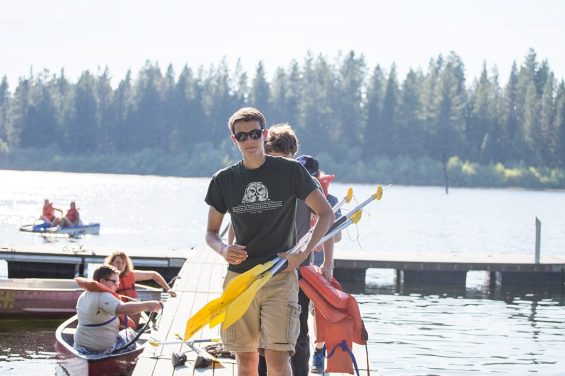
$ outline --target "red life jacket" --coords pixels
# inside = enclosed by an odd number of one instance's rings
[[[331,285],[314,265],[300,267],[300,272],[302,277],[299,281],[300,287],[315,305],[315,316],[317,331],[316,342],[324,342],[327,350],[327,365],[326,372],[347,373],[353,373],[353,363],[352,342],[362,345],[366,344],[368,336],[363,323],[357,302],[353,296],[343,291],[338,281],[334,278]]]
[[[68,218],[74,225],[77,221],[79,216],[77,208],[73,209],[72,208],[68,210],[66,214],[66,218]]]
[[[120,299],[119,295],[97,281],[81,277],[76,277],[75,280],[80,287],[87,291],[98,292],[108,292],[115,296],[119,301]],[[130,318],[128,318],[126,327],[126,315],[122,314],[119,314],[120,324],[120,328],[136,328],[135,322]]]
[[[320,174],[317,178],[320,183],[321,186],[324,193],[324,197],[328,195],[329,185],[335,178],[335,175],[327,175],[323,173],[320,173]]]
[[[135,299],[139,298],[135,286],[135,276],[133,270],[125,274],[120,275],[120,283],[119,288],[115,291],[120,295],[124,295]],[[124,301],[128,301],[125,298]]]
[[[52,203],[48,204],[43,206],[43,216],[47,218],[48,220],[52,222],[54,218],[54,209]]]

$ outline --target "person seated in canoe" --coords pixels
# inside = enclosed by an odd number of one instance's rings
[[[119,270],[120,274],[120,285],[116,291],[118,294],[126,296],[130,298],[137,299],[138,296],[135,287],[136,282],[151,280],[155,281],[165,292],[169,293],[171,297],[175,297],[178,295],[172,289],[162,276],[161,274],[155,271],[141,270],[134,270],[132,261],[126,253],[121,251],[115,251],[105,259],[105,263],[113,266]]]
[[[61,217],[60,225],[61,227],[65,227],[76,226],[81,224],[80,216],[78,210],[74,201],[70,202],[70,207],[66,214],[62,219]]]
[[[47,197],[44,201],[43,209],[42,210],[42,214],[39,219],[44,221],[48,228],[49,227],[56,226],[58,223],[58,219],[55,215],[55,211],[57,211],[61,213],[61,217],[63,215],[63,211],[60,209],[54,207],[52,201],[51,203]]]
[[[120,325],[119,314],[130,315],[146,311],[157,312],[162,308],[162,302],[158,301],[132,302],[122,302],[116,292],[119,285],[119,270],[110,265],[101,265],[93,272],[93,280],[88,280],[84,278],[76,278],[77,283],[86,290],[79,296],[76,307],[78,320],[78,325],[74,337],[74,347],[80,353],[86,355],[102,355],[109,354],[116,350],[121,349],[133,339],[136,334],[130,329],[132,324],[130,322],[127,328],[120,331]],[[131,346],[127,347],[126,351],[131,350]],[[125,322],[129,322],[126,317]]]

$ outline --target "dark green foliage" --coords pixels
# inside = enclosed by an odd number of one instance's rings
[[[225,62],[195,70],[185,65],[177,76],[172,65],[162,72],[158,64],[148,62],[134,78],[130,72],[123,78],[113,81],[108,68],[95,74],[85,71],[75,83],[67,81],[63,69],[57,77],[46,71],[39,75],[21,78],[12,89],[4,77],[0,82],[0,168],[9,168],[198,176],[208,176],[218,169],[239,159],[240,154],[229,138],[227,119],[241,106],[256,106],[267,116],[268,125],[286,121],[294,127],[300,139],[300,153],[317,155],[324,170],[336,174],[340,181],[438,185],[443,184],[443,162],[452,186],[496,186],[565,187],[563,172],[565,165],[565,83],[556,79],[547,61],[538,61],[536,52],[529,50],[521,66],[514,64],[507,80],[501,86],[496,70],[489,70],[485,62],[481,76],[467,81],[463,62],[455,52],[432,59],[427,70],[410,71],[400,78],[393,63],[388,72],[379,67],[368,68],[363,57],[352,50],[333,59],[309,52],[300,63],[294,60],[287,68],[277,67],[269,78],[267,67],[260,61],[251,78],[238,63],[232,72]]]

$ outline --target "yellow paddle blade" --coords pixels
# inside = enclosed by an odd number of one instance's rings
[[[209,321],[209,327],[212,328],[220,324],[224,321],[226,310],[227,307],[223,307],[223,309],[217,312],[213,315],[211,317]]]
[[[353,195],[353,191],[352,187],[349,187],[346,195],[345,198],[346,203],[350,203],[350,202],[352,199]]]
[[[227,294],[232,295],[242,286],[248,286],[255,280],[257,276],[261,274],[266,270],[270,269],[273,264],[271,260],[263,264],[257,265],[251,269],[233,278],[224,289],[223,295]]]
[[[383,193],[383,189],[381,185],[378,185],[377,190],[375,194],[375,196],[376,200],[380,200],[382,197]]]
[[[353,214],[350,218],[351,222],[355,224],[361,219],[362,214],[362,210],[359,210],[359,211]]]
[[[246,313],[254,298],[258,290],[262,287],[273,277],[274,273],[270,271],[268,271],[261,276],[243,293],[226,308],[225,316],[223,323],[222,330],[229,328],[234,323],[242,317]]]
[[[209,323],[213,318],[222,313],[222,310],[244,291],[256,280],[257,276],[269,269],[273,266],[273,261],[269,261],[265,263],[258,265],[244,273],[233,278],[228,284],[220,297],[209,302],[196,313],[187,320],[184,340],[187,341],[197,332]]]
[[[203,307],[195,314],[187,320],[185,331],[185,335],[184,340],[186,341],[191,338],[194,334],[204,327],[209,321],[211,312],[215,312],[219,309],[224,305],[222,296],[211,301]]]

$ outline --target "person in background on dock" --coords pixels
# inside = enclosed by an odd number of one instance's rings
[[[42,214],[39,219],[43,220],[48,226],[49,227],[56,226],[58,223],[58,219],[55,215],[55,211],[56,211],[60,212],[62,216],[64,212],[60,209],[54,207],[52,201],[51,203],[47,198],[44,200],[44,204],[42,210]]]
[[[309,374],[310,346],[308,319],[310,300],[302,290],[299,290],[298,301],[301,308],[300,317],[300,330],[295,349],[295,353],[291,358],[291,365],[293,376],[306,376]],[[273,156],[278,156],[293,159],[298,151],[299,143],[297,136],[291,126],[287,124],[280,124],[270,127],[268,137],[265,145],[266,153]],[[311,219],[312,211],[305,202],[301,200],[297,200],[297,204],[295,218],[295,226],[298,239],[302,238],[311,228]],[[331,278],[333,267],[333,238],[323,243],[322,248],[313,253],[313,257],[321,254],[323,259],[329,260],[329,264],[322,265],[323,273]],[[263,359],[260,359],[259,375],[263,376],[267,375]],[[310,265],[312,261],[312,257],[309,257],[299,266]],[[307,167],[302,160],[298,159],[303,166]],[[316,175],[306,168],[306,169],[312,176]],[[328,201],[332,206],[338,202],[332,202]],[[332,252],[325,257],[324,252]],[[317,188],[322,189],[321,185]]]
[[[111,265],[101,265],[93,272],[93,280],[99,283],[104,291],[87,290],[80,295],[77,301],[77,309],[78,325],[74,337],[74,347],[80,353],[86,355],[105,355],[123,347],[136,335],[130,328],[120,331],[117,316],[121,314],[131,315],[146,311],[157,312],[162,308],[162,303],[158,301],[132,302],[121,302],[114,294],[119,285],[119,271]]]
[[[81,224],[80,216],[78,210],[74,201],[70,202],[70,207],[66,214],[62,219],[61,217],[60,225],[61,227],[65,227],[76,226]]]
[[[156,282],[160,287],[172,297],[176,297],[177,295],[161,275],[161,274],[155,271],[139,270],[134,270],[132,261],[126,253],[121,251],[115,251],[104,260],[105,264],[111,265],[118,269],[120,273],[120,285],[116,291],[118,294],[126,296],[137,300],[138,296],[134,283],[138,282],[152,280]]]
[[[209,207],[206,237],[206,243],[229,263],[228,272],[224,281],[224,287],[236,276],[278,256],[285,257],[289,263],[284,272],[273,276],[255,297],[249,309],[236,323],[221,332],[225,348],[236,353],[239,375],[257,375],[259,352],[264,355],[270,373],[283,376],[292,375],[288,357],[293,355],[299,331],[298,280],[296,269],[309,255],[333,222],[334,216],[330,206],[312,178],[297,161],[265,155],[265,139],[268,135],[264,116],[255,108],[242,108],[234,113],[228,123],[232,141],[240,150],[243,160],[219,171],[212,177],[205,200]],[[301,199],[320,216],[311,238],[303,251],[291,255],[283,254],[296,243],[294,224],[296,199]],[[230,213],[237,244],[224,244],[219,233],[223,218],[226,212]]]
[[[315,177],[320,184],[328,202],[333,206],[337,204],[339,200],[328,192],[328,186],[335,176],[326,174],[320,170],[319,163],[317,159],[309,155],[302,155],[296,159],[304,166],[311,176]],[[321,272],[330,283],[333,277],[333,265],[334,243],[341,241],[341,232],[340,232],[323,244],[323,252],[318,251],[314,253],[312,263],[317,266],[321,267]],[[325,363],[324,342],[315,342],[311,371],[313,373],[324,373]],[[315,214],[312,214],[312,222],[308,223],[315,223]],[[342,214],[338,211],[336,218],[340,217]],[[316,328],[314,319],[314,333],[317,333]],[[302,308],[308,311],[308,308]]]

